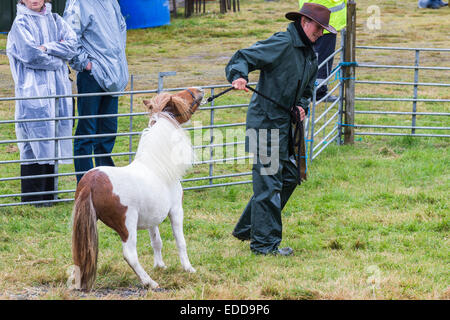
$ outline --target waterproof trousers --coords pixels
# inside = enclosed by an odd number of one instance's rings
[[[293,155],[288,161],[281,161],[278,169],[276,173],[272,175],[268,175],[264,174],[264,166],[258,161],[254,164],[252,169],[253,189],[254,193],[242,214],[234,229],[233,235],[242,240],[250,240],[250,248],[254,253],[261,254],[267,254],[277,250],[282,238],[282,225],[281,212],[297,185],[298,172]]]
[[[47,175],[54,173],[54,165],[46,164],[40,164],[32,163],[34,164],[21,165],[21,177],[25,177],[21,181],[21,193],[23,194],[21,198],[21,202],[27,202],[49,200],[53,200],[55,195],[51,193],[47,194],[42,194],[36,195],[37,194],[27,195],[27,193],[35,193],[47,191],[54,191],[55,177],[28,178],[32,176]]]
[[[118,97],[108,96],[96,96],[92,97],[79,97],[77,107],[79,116],[117,114],[118,112]],[[115,141],[115,136],[107,136],[109,137],[91,138],[78,138],[74,140],[74,156],[98,154],[110,154],[113,149]],[[117,117],[107,117],[103,118],[95,118],[79,119],[76,130],[76,136],[102,134],[117,133]],[[99,85],[89,71],[78,72],[77,81],[78,93],[96,93],[105,92]],[[79,158],[74,160],[75,170],[82,173],[77,174],[77,182],[80,181],[85,171],[92,169],[94,165],[93,159],[90,157],[86,158]],[[114,166],[113,157],[109,156],[95,157],[95,166]]]
[[[318,55],[318,66],[325,61],[328,57],[334,53],[336,45],[337,35],[330,33],[325,34],[317,40],[314,46],[314,49]],[[317,82],[320,83],[324,80],[331,74],[333,63],[333,57],[318,70],[317,78]],[[328,88],[326,84],[317,89],[317,100],[319,100],[327,94]]]

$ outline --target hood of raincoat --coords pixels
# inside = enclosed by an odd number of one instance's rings
[[[19,3],[17,5],[17,16],[26,14],[29,15],[33,15],[37,16],[51,14],[52,12],[52,7],[51,3],[46,3],[44,4],[44,8],[41,12],[37,12],[27,8],[26,5]]]
[[[64,18],[76,33],[78,38],[77,56],[73,58],[70,62],[71,67],[80,72],[84,71],[89,62],[93,63],[91,73],[100,86],[106,91],[111,92],[123,91],[127,85],[128,79],[128,66],[125,52],[126,42],[126,25],[125,20],[121,13],[119,3],[115,0],[67,0],[64,14]]]

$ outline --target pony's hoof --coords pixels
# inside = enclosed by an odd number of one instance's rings
[[[185,267],[185,271],[189,272],[190,273],[195,273],[196,271],[196,269],[191,266],[190,266],[186,268]]]
[[[154,268],[159,268],[164,270],[168,268],[167,267],[164,263],[160,264],[156,264],[155,263]]]
[[[156,282],[150,279],[147,280],[142,282],[145,287],[149,287],[154,290],[158,288],[159,288],[159,284]]]

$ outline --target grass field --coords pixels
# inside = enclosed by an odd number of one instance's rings
[[[151,277],[167,290],[159,292],[148,291],[141,287],[136,276],[123,259],[120,238],[110,229],[99,222],[99,266],[94,291],[90,293],[73,292],[66,289],[67,271],[71,265],[71,203],[40,209],[28,206],[0,208],[0,299],[61,299],[450,299],[449,218],[450,159],[448,138],[374,137],[361,136],[352,147],[331,145],[309,166],[309,180],[296,190],[283,212],[283,246],[291,246],[296,254],[287,258],[256,256],[250,253],[248,244],[234,239],[230,233],[252,193],[251,184],[184,192],[185,223],[184,227],[189,257],[198,273],[186,275],[181,268],[169,221],[160,226],[166,270],[152,270],[153,255],[147,231],[139,231],[138,250],[140,261]],[[155,89],[157,84],[157,73],[161,71],[177,71],[177,76],[166,78],[165,88],[226,83],[223,69],[234,51],[284,29],[288,25],[283,13],[297,9],[295,1],[242,0],[240,13],[218,14],[218,5],[208,4],[208,14],[187,19],[176,18],[169,27],[129,31],[127,54],[131,73],[135,75],[134,89]],[[358,1],[358,24],[357,45],[450,48],[450,36],[442,31],[450,12],[448,8],[437,10],[418,10],[416,0],[401,1],[383,0],[376,3],[380,11],[380,28],[371,28],[374,1]],[[356,60],[368,63],[410,65],[414,64],[414,52],[369,52],[358,50]],[[412,97],[412,87],[358,85],[356,96],[391,97]],[[413,72],[357,69],[357,79],[413,81]],[[0,96],[13,96],[13,86],[6,56],[0,55]],[[377,103],[357,102],[356,109],[410,111],[411,103]],[[245,122],[245,108],[217,111],[216,123]],[[449,66],[449,53],[429,52],[421,55],[421,65]],[[449,99],[450,95],[445,87],[419,87],[419,97]],[[411,119],[358,116],[356,123],[408,124]],[[420,71],[420,81],[448,83],[448,72]],[[449,112],[448,103],[418,103],[418,111]],[[215,173],[249,171],[249,165],[216,164]],[[233,93],[218,100],[218,104],[246,103],[250,95]],[[18,159],[17,147],[12,145],[0,145],[0,160]],[[443,117],[418,119],[418,125],[450,126],[450,121]],[[11,103],[0,103],[0,119],[14,119],[14,108]],[[0,185],[0,194],[17,193],[20,189],[18,181]],[[2,165],[0,177],[18,176],[18,165]],[[15,139],[13,126],[1,125],[0,140]],[[61,189],[74,189],[74,177],[61,178]],[[128,139],[118,139],[114,152],[128,151]],[[139,131],[146,126],[146,117],[136,118],[134,130]],[[188,178],[207,171],[207,166],[198,166],[191,171]],[[144,96],[136,96],[134,102],[136,112],[144,111],[141,102]],[[129,99],[121,97],[120,108],[124,113],[129,109]],[[200,112],[195,121],[209,122],[209,112]],[[128,131],[128,120],[124,118],[119,122],[119,132]],[[6,48],[6,37],[0,34],[0,51]],[[129,157],[120,157],[117,163],[126,164]],[[73,172],[72,166],[62,166],[63,172]],[[253,74],[251,80],[257,80],[257,74]]]

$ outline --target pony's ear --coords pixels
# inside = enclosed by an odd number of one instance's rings
[[[144,105],[148,108],[149,112],[150,111],[153,109],[153,105],[152,105],[150,100],[143,100]]]
[[[183,98],[175,96],[173,96],[172,95],[171,100],[173,104],[177,109],[178,110],[183,109],[187,107],[187,103]]]
[[[171,100],[171,95],[167,93],[162,93],[157,95],[150,100],[145,100],[143,101],[147,108],[148,108],[149,112],[154,113],[161,112]]]

